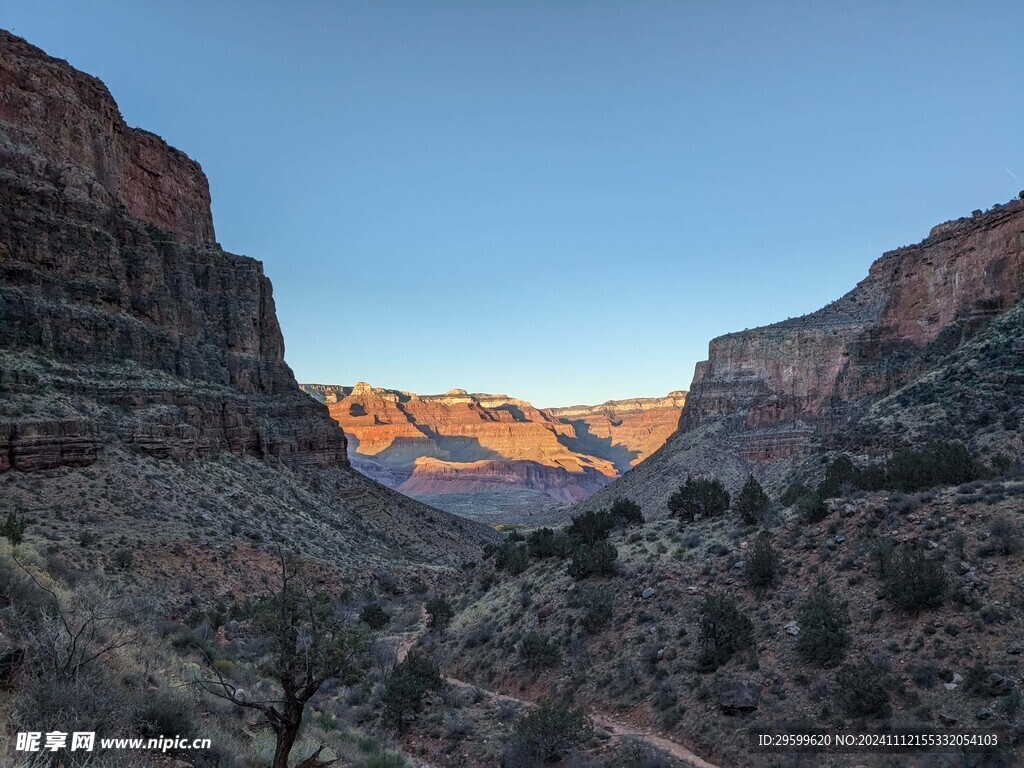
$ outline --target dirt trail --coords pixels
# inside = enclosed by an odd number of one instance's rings
[[[615,740],[630,738],[638,739],[668,754],[691,768],[719,768],[718,766],[700,757],[684,746],[654,732],[650,729],[642,728],[623,722],[615,720],[610,716],[594,710],[588,710],[588,715],[593,722],[607,730]],[[524,700],[508,695],[488,690],[459,679],[445,676],[445,680],[452,686],[460,688],[473,688],[482,692],[485,697],[494,701],[510,701],[522,706],[533,706],[533,702]],[[426,630],[422,628],[410,636],[402,639],[395,650],[398,663],[402,662]]]

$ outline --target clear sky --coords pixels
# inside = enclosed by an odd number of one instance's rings
[[[196,2],[0,0],[0,25],[106,81],[130,124],[148,128],[200,161],[210,178],[217,236],[225,248],[261,259],[272,279],[290,363],[300,381],[372,384],[433,394],[453,387],[512,394],[548,407],[686,389],[711,337],[812,311],[851,288],[881,251],[921,239],[933,224],[1012,198],[1024,185],[1024,2],[554,2],[430,2]]]

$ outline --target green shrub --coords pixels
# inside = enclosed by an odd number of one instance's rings
[[[719,593],[706,596],[700,605],[699,634],[700,650],[699,663],[704,670],[716,669],[730,659],[736,652],[752,647],[754,640],[754,631],[752,621],[741,612],[734,600],[723,594]]]
[[[823,498],[817,493],[811,492],[799,498],[795,505],[795,509],[798,516],[801,521],[807,524],[815,524],[821,522],[827,518],[829,513]]]
[[[781,505],[785,507],[792,506],[801,498],[812,493],[811,489],[800,482],[792,482],[779,499]]]
[[[593,575],[610,575],[614,573],[618,552],[615,546],[606,541],[599,541],[594,543],[578,545],[573,551],[572,559],[568,566],[567,572],[573,579],[580,580]]]
[[[436,665],[422,653],[414,650],[409,653],[401,664],[397,665],[385,680],[384,707],[384,717],[397,726],[400,732],[404,729],[404,722],[406,715],[421,711],[424,699],[429,692],[442,690],[444,682]]]
[[[583,610],[579,620],[584,630],[589,633],[595,633],[608,625],[613,615],[614,603],[614,596],[612,590],[605,588],[596,588],[592,589],[578,589],[571,593],[568,602],[569,607]]]
[[[28,525],[28,520],[21,514],[14,510],[10,510],[2,526],[0,526],[0,536],[8,539],[13,546],[17,546],[23,541],[24,535]]]
[[[569,539],[564,533],[546,527],[531,532],[527,537],[527,544],[530,556],[536,559],[542,559],[554,557],[562,558],[567,555],[569,547]]]
[[[529,566],[529,553],[527,543],[506,541],[496,548],[493,557],[496,569],[508,571],[513,576],[523,573]]]
[[[630,499],[624,498],[618,498],[611,505],[609,512],[618,524],[626,527],[637,526],[642,526],[645,522],[641,507]]]
[[[141,736],[153,739],[162,735],[173,736],[188,736],[194,733],[196,726],[192,705],[185,697],[167,690],[163,690],[155,693],[146,695],[140,707],[133,715],[133,723]]]
[[[981,476],[981,468],[963,444],[932,439],[921,449],[905,448],[894,453],[886,463],[886,488],[904,491],[917,491],[941,485],[955,485],[968,482]]]
[[[826,471],[825,478],[818,487],[818,495],[823,498],[831,498],[841,495],[845,487],[856,487],[859,473],[851,458],[847,454],[842,454],[831,463]]]
[[[114,555],[114,563],[119,569],[126,570],[131,568],[134,559],[133,554],[129,549],[119,549]]]
[[[442,596],[438,596],[428,601],[425,605],[425,609],[428,615],[428,627],[432,630],[444,629],[454,616],[454,610],[450,603]]]
[[[577,544],[591,544],[608,539],[610,532],[615,528],[616,519],[608,512],[598,512],[590,511],[573,517],[570,524],[565,530],[566,534]]]
[[[841,705],[847,714],[853,717],[887,717],[891,712],[888,689],[892,682],[889,674],[866,659],[858,663],[844,665],[837,674],[838,694]]]
[[[569,703],[546,699],[541,701],[538,707],[517,722],[512,747],[522,754],[539,757],[539,761],[533,762],[533,766],[560,760],[572,749],[584,743],[592,734],[592,723],[583,711],[572,707]],[[528,761],[516,765],[532,765]]]
[[[779,558],[767,533],[762,533],[757,539],[747,557],[745,564],[745,575],[751,586],[761,589],[770,586],[774,581],[777,575]]]
[[[830,667],[840,663],[851,640],[847,628],[850,622],[846,604],[835,599],[827,585],[821,582],[813,591],[801,607],[798,614],[799,634],[797,642],[797,652],[805,660],[826,667]]]
[[[750,475],[736,499],[734,505],[735,510],[743,522],[751,525],[761,523],[770,505],[770,500],[760,484],[754,476]]]
[[[365,605],[360,613],[360,621],[367,624],[371,629],[378,630],[383,629],[390,621],[390,616],[381,606],[378,602],[370,602]]]
[[[670,498],[668,502],[668,509],[685,521],[712,517],[723,513],[729,508],[730,497],[728,492],[719,480],[712,478],[697,478],[689,477]]]
[[[557,644],[545,634],[534,631],[525,634],[519,644],[519,655],[529,669],[537,670],[551,666],[557,663],[561,657]]]
[[[944,601],[948,584],[947,576],[942,561],[937,558],[930,557],[921,550],[905,546],[888,558],[884,568],[884,594],[894,605],[906,611],[917,612],[941,607]]]

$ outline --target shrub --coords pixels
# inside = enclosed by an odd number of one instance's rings
[[[817,493],[811,492],[799,498],[795,505],[795,509],[800,520],[807,524],[813,524],[821,522],[827,518],[829,513],[823,498]]]
[[[924,552],[918,549],[904,547],[889,557],[884,567],[884,595],[896,606],[907,611],[917,612],[940,607],[943,603],[947,589],[947,577],[941,560],[927,556]]]
[[[614,600],[612,590],[605,588],[596,588],[594,589],[578,589],[570,595],[568,602],[570,608],[582,609],[580,620],[583,629],[590,634],[596,632],[607,626],[613,616]]]
[[[537,670],[552,666],[560,660],[560,654],[557,644],[546,635],[542,633],[532,631],[525,634],[519,643],[519,655],[529,669]]]
[[[8,539],[13,546],[17,546],[23,541],[24,535],[28,525],[27,519],[16,511],[12,509],[8,514],[2,526],[0,526],[0,536]]]
[[[728,492],[719,480],[712,478],[698,478],[688,477],[685,483],[679,487],[678,491],[672,494],[668,502],[668,509],[685,521],[692,521],[699,518],[706,518],[715,516],[724,512],[729,508],[730,497]]]
[[[636,525],[641,527],[645,522],[641,507],[630,499],[624,498],[618,498],[611,505],[609,512],[618,524],[628,527]]]
[[[770,586],[774,581],[777,575],[779,558],[767,533],[762,533],[757,539],[748,556],[745,565],[745,574],[749,583],[756,588],[764,588]]]
[[[367,624],[371,629],[378,630],[383,629],[390,621],[390,616],[381,606],[378,602],[370,602],[365,605],[360,613],[360,621]]]
[[[779,500],[784,507],[788,507],[793,505],[801,498],[812,493],[811,489],[800,482],[793,482],[788,487]]]
[[[496,568],[500,570],[506,570],[513,576],[523,573],[529,566],[529,553],[527,544],[516,542],[506,541],[496,548],[493,556]]]
[[[566,529],[566,534],[578,544],[591,544],[607,539],[611,531],[615,526],[615,518],[608,512],[596,512],[590,511],[573,517],[571,523]]]
[[[719,593],[706,596],[700,606],[700,620],[699,640],[701,648],[699,663],[706,670],[716,669],[727,661],[737,652],[753,646],[754,634],[752,622],[740,610],[735,601],[723,594]]]
[[[1008,556],[1018,553],[1021,548],[1020,536],[1014,524],[1003,515],[992,520],[989,526],[989,539],[978,551],[978,557],[986,557],[996,554]]]
[[[166,690],[146,695],[141,706],[133,715],[133,723],[143,737],[154,738],[163,735],[180,736],[189,736],[194,732],[196,727],[191,704],[185,697]]]
[[[425,609],[428,615],[428,626],[430,630],[436,630],[443,629],[451,620],[454,616],[454,610],[450,603],[442,596],[438,596],[428,601],[425,605]]]
[[[818,495],[823,498],[829,498],[841,495],[844,486],[857,486],[858,470],[848,455],[842,454],[829,465],[824,479],[818,487]]]
[[[529,765],[535,766],[547,762],[560,760],[568,751],[586,741],[591,736],[592,728],[589,718],[581,710],[571,707],[570,703],[544,699],[537,708],[519,720],[516,725],[513,746],[518,747],[518,751],[539,756],[540,760]]]
[[[568,573],[573,579],[580,580],[593,575],[610,575],[614,573],[615,565],[618,555],[617,547],[606,541],[600,541],[590,544],[581,544],[574,549],[572,559],[568,567]]]
[[[921,490],[940,485],[956,485],[980,478],[981,468],[963,444],[932,439],[921,449],[906,448],[895,452],[886,463],[886,488],[905,491]]]
[[[802,605],[798,614],[799,634],[797,642],[797,653],[806,660],[828,668],[841,662],[850,641],[848,632],[849,618],[846,605],[835,599],[827,585],[821,582],[812,592],[810,596]]]
[[[114,563],[119,569],[126,570],[131,568],[134,559],[131,551],[127,549],[119,549],[114,555]]]
[[[397,665],[385,680],[384,711],[385,717],[396,725],[400,731],[404,729],[404,720],[407,714],[412,714],[421,710],[424,698],[432,691],[438,691],[443,688],[444,682],[436,665],[424,655],[414,650],[409,653],[401,664]]]
[[[858,663],[844,665],[837,674],[837,683],[839,687],[839,699],[844,710],[852,717],[887,717],[891,711],[888,691],[891,681],[889,674],[866,659]]]
[[[527,544],[530,556],[536,559],[542,559],[554,557],[565,557],[569,546],[568,537],[563,533],[546,527],[531,532],[527,537]]]
[[[734,508],[739,516],[745,523],[753,525],[761,522],[770,505],[770,501],[760,484],[754,476],[750,475],[740,492],[735,501]]]

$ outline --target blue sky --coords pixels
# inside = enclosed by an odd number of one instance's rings
[[[200,161],[210,178],[217,236],[226,249],[261,259],[272,279],[290,363],[300,381],[372,384],[428,393],[455,387],[512,394],[549,407],[686,389],[711,337],[812,311],[850,289],[882,251],[922,239],[932,224],[1007,200],[1024,187],[1024,3],[607,2],[173,2],[0,0],[0,25],[106,81],[130,124],[148,128]]]

